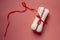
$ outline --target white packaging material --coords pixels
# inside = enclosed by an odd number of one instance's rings
[[[38,13],[41,18],[41,19],[42,20],[44,21],[42,23],[42,21],[41,22],[39,25],[37,23],[40,19],[36,16],[33,22],[31,27],[33,31],[34,30],[37,32],[41,32],[43,28],[43,24],[45,23],[43,23],[44,22],[47,16],[49,12],[49,10],[48,9],[43,7],[39,7],[38,9]],[[43,15],[41,14],[43,13]],[[38,25],[38,27],[36,26]],[[44,11],[45,12],[43,12],[43,11]],[[42,15],[42,18],[41,16]],[[36,28],[37,28],[37,29],[36,30]]]

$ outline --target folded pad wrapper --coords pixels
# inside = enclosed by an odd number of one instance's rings
[[[49,11],[47,8],[41,7],[38,8],[38,13],[41,18],[41,20],[42,20],[41,23],[38,25],[38,22],[40,20],[40,18],[37,17],[37,16],[35,18],[32,24],[31,28],[32,28],[32,30],[35,30],[36,32],[41,32],[43,28],[43,26],[45,20],[49,12]],[[38,25],[38,28],[37,25]],[[42,14],[43,14],[43,15]],[[41,16],[42,15],[42,16]],[[42,21],[43,21],[43,22]],[[36,29],[37,28],[37,29]]]

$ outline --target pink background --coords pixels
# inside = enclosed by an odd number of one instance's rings
[[[24,10],[24,8],[21,3],[24,1],[25,3],[26,1],[27,6],[29,6],[31,8],[35,8],[36,9],[40,6],[42,6],[48,8],[50,12],[48,17],[47,20],[47,24],[44,25],[44,28],[42,33],[40,36],[39,34],[32,31],[31,29],[31,25],[35,17],[35,16],[34,12],[33,12],[29,10],[28,9],[25,13],[21,14],[20,13],[14,14],[13,13],[10,17],[10,23],[11,23],[8,29],[8,31],[7,35],[5,39],[8,40],[60,40],[60,0],[0,0],[0,40],[3,40],[4,38],[4,36],[3,36],[6,29],[7,23],[7,17],[8,13],[14,10]]]

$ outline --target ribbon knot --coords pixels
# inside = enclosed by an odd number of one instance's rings
[[[41,18],[41,17],[42,16],[36,15],[39,19],[38,23],[37,21],[38,25],[42,22],[44,22]]]

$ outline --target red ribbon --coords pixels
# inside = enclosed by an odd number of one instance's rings
[[[25,7],[25,10],[19,11],[13,11],[9,13],[8,12],[7,20],[8,22],[5,33],[4,32],[4,37],[6,37],[8,30],[10,23],[9,19],[10,15],[15,13],[16,12],[22,13],[26,11],[28,9],[32,11],[36,11],[37,10],[27,7],[27,6],[25,2],[22,2],[22,6]]]

